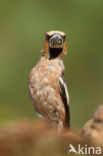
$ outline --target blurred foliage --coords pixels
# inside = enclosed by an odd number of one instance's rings
[[[33,66],[36,64],[40,57],[40,50],[41,50],[44,38],[44,32],[51,30],[60,30],[66,32],[67,37],[68,53],[67,57],[64,58],[64,62],[66,67],[65,75],[68,86],[70,97],[71,118],[71,122],[73,127],[79,127],[87,120],[91,117],[91,115],[98,104],[103,104],[103,94],[102,96],[103,88],[103,0],[64,0],[56,0],[58,1],[50,0],[31,0],[27,1],[21,0],[16,1],[10,0],[0,0],[0,121],[3,122],[23,117],[36,118],[34,110],[31,102],[29,96],[27,82],[28,75]]]

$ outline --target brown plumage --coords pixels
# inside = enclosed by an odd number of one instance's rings
[[[80,132],[80,134],[84,136],[94,143],[97,144],[95,143],[102,145],[103,145],[103,105],[102,105],[98,106],[98,107],[95,112],[92,119],[87,122],[86,123],[82,128]]]
[[[40,116],[48,121],[52,126],[57,128],[58,129],[63,129],[63,127],[69,127],[70,125],[70,121],[69,102],[69,98],[66,86],[64,79],[64,67],[62,59],[66,54],[66,50],[65,33],[58,31],[52,31],[45,33],[45,39],[42,51],[41,52],[42,56],[38,63],[32,70],[30,73],[29,78],[29,89],[32,101],[35,109],[39,115]]]

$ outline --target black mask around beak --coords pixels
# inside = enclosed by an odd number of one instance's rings
[[[54,35],[50,37],[49,43],[49,47],[52,48],[63,48],[63,39],[61,35],[59,34],[54,34]]]

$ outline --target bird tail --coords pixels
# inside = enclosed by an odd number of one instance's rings
[[[66,113],[65,126],[66,128],[70,128],[70,108],[68,108],[70,107],[66,108]]]

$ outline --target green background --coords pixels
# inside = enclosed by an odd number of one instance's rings
[[[73,127],[77,128],[81,126],[90,118],[91,118],[94,111],[98,105],[103,103],[103,0],[30,0],[26,1],[22,0],[14,1],[16,0],[0,0],[0,122],[6,122],[11,121],[16,119],[25,118],[37,119],[31,102],[29,97],[27,81],[28,75],[33,66],[37,63],[40,57],[40,51],[42,48],[44,37],[44,32],[52,30],[60,30],[65,32],[67,37],[68,55],[64,58],[64,62],[66,67],[65,76],[68,86],[70,97],[71,119],[71,123]]]

